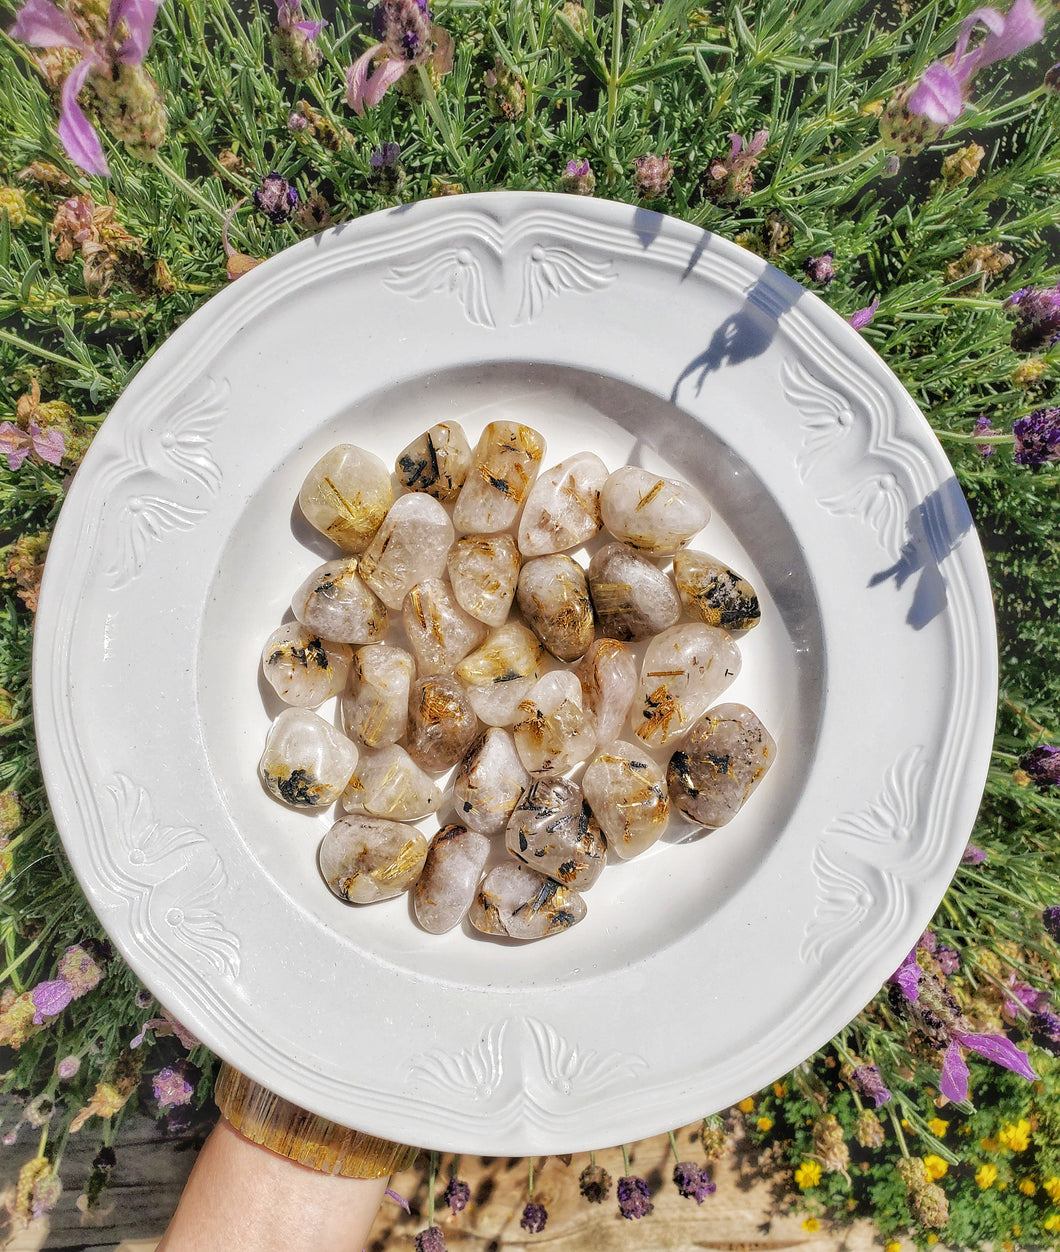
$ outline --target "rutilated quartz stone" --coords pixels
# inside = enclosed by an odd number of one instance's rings
[[[362,645],[377,642],[386,636],[389,624],[388,610],[358,576],[359,560],[356,555],[323,563],[305,579],[292,598],[292,609],[296,618],[307,629],[324,638],[354,645]]]
[[[457,422],[434,425],[410,444],[398,456],[396,462],[396,477],[410,491],[423,492],[442,502],[450,500],[456,496],[465,480],[471,463],[471,451],[465,432]]]
[[[447,512],[439,502],[422,493],[409,493],[396,500],[361,558],[360,575],[367,586],[391,609],[400,609],[407,593],[419,582],[442,575],[455,533]]]
[[[459,605],[474,618],[490,627],[499,627],[506,621],[515,595],[521,560],[517,545],[511,535],[502,533],[493,535],[474,534],[457,539],[450,551],[447,561],[448,572],[454,595]]]
[[[616,542],[601,547],[591,558],[588,570],[588,584],[596,618],[598,635],[620,640],[641,640],[660,633],[676,623],[682,614],[680,598],[669,576],[648,558],[624,544]]]
[[[407,751],[416,764],[428,772],[439,773],[449,769],[461,760],[478,734],[479,724],[463,686],[452,677],[436,675],[415,682],[410,691],[408,706]]]
[[[353,654],[349,645],[315,637],[296,621],[284,624],[271,633],[262,649],[262,667],[264,675],[278,696],[289,705],[306,708],[315,708],[340,691],[346,682]]]
[[[544,438],[530,427],[511,421],[498,421],[486,425],[473,454],[471,467],[454,509],[454,524],[462,534],[491,533],[507,529],[515,522],[526,496],[538,473],[546,446]]]
[[[563,553],[530,558],[523,566],[519,577],[517,600],[524,617],[547,650],[560,661],[573,661],[581,657],[593,641],[595,626],[593,609],[584,570],[571,558]]]
[[[710,509],[702,495],[688,483],[660,476],[641,467],[625,466],[611,474],[600,489],[600,506],[603,525],[612,535],[636,549],[658,556],[672,555],[687,544],[709,521]]]
[[[423,870],[416,882],[413,895],[415,915],[419,925],[430,933],[441,934],[453,929],[466,915],[474,897],[490,850],[490,841],[483,835],[455,823],[443,828],[431,841]]]
[[[562,773],[591,754],[596,745],[595,735],[589,718],[582,707],[582,692],[580,683],[574,674],[563,669],[546,674],[535,684],[519,707],[520,715],[512,731],[520,758],[528,771],[535,776],[554,773]]]
[[[442,578],[428,578],[417,584],[408,592],[403,603],[402,617],[411,650],[420,676],[448,673],[474,648],[480,645],[487,636],[487,627],[464,611],[456,601],[448,584]]]
[[[343,806],[348,813],[364,812],[397,821],[415,821],[435,811],[441,802],[441,792],[430,777],[416,764],[405,750],[396,744],[375,749],[364,749],[342,797]]]
[[[526,498],[518,530],[519,549],[525,558],[566,551],[591,539],[601,528],[599,497],[601,488],[609,473],[603,461],[592,452],[583,452],[571,456],[538,477]]]
[[[738,675],[742,664],[739,650],[728,634],[720,629],[697,623],[674,626],[651,641],[645,649],[637,695],[631,710],[630,723],[639,740],[653,747],[662,747],[681,737]]]
[[[670,797],[676,807],[693,821],[710,828],[720,827],[732,819],[759,784],[775,758],[776,743],[755,713],[740,703],[726,703],[713,707],[693,725],[679,750],[673,753],[667,768],[667,782]]]
[[[473,709],[486,725],[510,725],[518,718],[520,704],[539,677],[543,650],[535,635],[526,627],[518,623],[510,622],[491,632],[484,643],[457,666],[454,676],[466,686]]]
[[[591,716],[598,744],[604,744],[620,737],[636,692],[638,677],[636,661],[631,651],[624,643],[608,638],[599,638],[593,642],[574,671],[581,684],[583,693],[583,706]]]
[[[347,552],[360,553],[365,550],[386,516],[393,499],[390,474],[383,462],[367,451],[352,444],[342,444],[330,450],[311,469],[303,482],[299,494],[299,503],[306,520]]]
[[[583,919],[586,913],[586,905],[579,893],[519,863],[499,865],[489,872],[476,893],[468,915],[472,925],[482,933],[522,940],[534,940],[562,932]]]
[[[350,903],[369,904],[400,895],[417,879],[423,867],[428,851],[426,838],[414,827],[375,817],[347,816],[338,820],[324,836],[318,854],[319,867],[327,885],[336,896]]]
[[[757,594],[747,580],[716,558],[704,552],[687,549],[675,554],[673,561],[674,577],[683,606],[688,615],[712,626],[718,626],[729,631],[748,630],[759,623],[761,612]]]
[[[623,859],[629,859],[644,851],[658,840],[665,831],[669,820],[670,808],[665,779],[661,769],[640,746],[621,741],[612,741],[600,749],[587,767],[582,778],[582,790],[589,805],[606,836],[608,847]]]
[[[346,734],[368,747],[378,747],[398,742],[406,732],[409,694],[414,672],[412,657],[405,650],[393,645],[382,643],[367,645],[355,653],[346,690],[341,699],[341,715]]]
[[[327,807],[341,795],[358,764],[358,748],[318,715],[306,709],[289,708],[280,713],[270,728],[259,766],[259,772],[267,788],[276,798],[293,807]]]
[[[511,733],[502,727],[489,727],[473,742],[454,775],[452,797],[454,810],[460,822],[471,829],[486,835],[493,835],[503,830],[524,789],[530,785],[530,776],[519,758]]]
[[[515,858],[547,877],[579,890],[585,890],[595,882],[604,868],[607,846],[599,824],[579,786],[570,780],[557,777],[536,779],[523,795],[508,821],[505,837],[506,848]]]

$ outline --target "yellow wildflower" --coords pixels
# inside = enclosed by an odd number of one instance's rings
[[[17,229],[25,222],[28,215],[28,210],[25,194],[21,189],[10,186],[0,186],[0,213],[7,213],[12,229]]]
[[[927,1237],[927,1241],[928,1245],[935,1245],[938,1241],[938,1236],[933,1233],[929,1233]]]
[[[901,1252],[901,1245],[900,1241],[892,1240],[885,1245],[884,1252]]]
[[[998,1140],[1006,1149],[1016,1152],[1024,1151],[1029,1147],[1031,1127],[1029,1121],[1021,1118],[1015,1125],[1008,1123],[1002,1126],[998,1133]]]
[[[748,1097],[739,1102],[738,1106],[739,1110],[745,1113],[749,1113],[753,1111],[755,1106],[753,1098]]]
[[[975,1175],[975,1181],[981,1189],[987,1189],[993,1185],[997,1180],[998,1172],[997,1168],[992,1162],[981,1166]]]
[[[812,1160],[804,1160],[796,1170],[794,1176],[795,1181],[800,1189],[808,1189],[816,1186],[821,1182],[822,1171],[819,1163]]]
[[[802,1229],[810,1233],[816,1232],[820,1226],[818,1219],[814,1217],[807,1217],[802,1223]]]
[[[1042,1186],[1051,1200],[1055,1203],[1060,1203],[1060,1177],[1053,1175],[1043,1181]]]
[[[770,1117],[762,1116],[757,1121],[757,1128],[762,1132],[768,1132],[773,1126],[773,1121]]]
[[[926,1171],[929,1178],[933,1182],[945,1176],[948,1171],[948,1165],[946,1161],[933,1153],[923,1158]]]
[[[950,1123],[948,1121],[935,1117],[928,1122],[928,1127],[936,1137],[943,1138],[947,1131]]]
[[[773,1084],[773,1089],[775,1096],[779,1099],[786,1096],[788,1089],[786,1084],[777,1082]]]
[[[1031,1196],[1035,1195],[1037,1190],[1037,1186],[1032,1178],[1025,1178],[1019,1182],[1019,1189],[1024,1195]]]
[[[996,1152],[999,1148],[999,1143],[997,1139],[990,1137],[980,1139],[979,1144],[980,1149],[985,1152]]]
[[[1060,1214],[1053,1213],[1046,1217],[1043,1222],[1044,1229],[1051,1231],[1060,1229]]]

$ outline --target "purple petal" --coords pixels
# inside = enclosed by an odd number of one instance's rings
[[[950,68],[942,62],[937,61],[929,65],[908,99],[907,106],[910,113],[921,116],[938,125],[948,125],[957,120],[965,106],[961,83]]]
[[[955,1036],[961,1044],[987,1059],[1029,1080],[1034,1080],[1037,1076],[1029,1062],[1027,1055],[1003,1035],[970,1033]]]
[[[733,162],[743,149],[744,143],[742,136],[736,133],[730,133],[731,147],[729,158],[730,165]]]
[[[411,1214],[411,1210],[409,1201],[391,1189],[387,1188],[384,1193],[398,1204],[407,1214]]]
[[[756,156],[763,150],[767,143],[769,138],[769,130],[760,130],[755,132],[748,146],[747,150],[749,155]]]
[[[31,996],[35,1009],[33,1020],[34,1024],[42,1024],[45,1017],[55,1016],[68,1006],[73,997],[71,986],[63,979],[41,982],[33,989]]]
[[[908,1002],[913,1003],[918,1000],[921,971],[917,961],[917,948],[913,948],[893,975],[889,981],[896,983],[900,987]]]
[[[305,34],[308,39],[312,40],[316,40],[326,25],[328,24],[326,20],[321,19],[319,20],[304,20],[293,23],[293,28]]]
[[[88,47],[66,14],[46,0],[28,0],[16,16],[16,20],[9,32],[11,37],[29,45],[48,48],[55,47],[69,47],[84,51]]]
[[[968,1094],[968,1081],[969,1071],[961,1053],[959,1043],[955,1040],[949,1044],[944,1055],[940,1078],[940,1093],[952,1102],[958,1103],[966,1099]]]
[[[388,88],[401,78],[410,67],[411,62],[395,59],[388,59],[368,79],[364,93],[363,100],[366,107],[373,107],[378,104]]]
[[[108,25],[112,36],[120,21],[124,19],[129,33],[115,55],[119,62],[138,66],[144,59],[151,41],[153,28],[160,0],[112,0],[109,14]]]
[[[31,420],[29,424],[29,435],[34,449],[43,460],[54,465],[59,465],[66,450],[65,437],[61,431],[54,428],[43,430],[36,422]]]
[[[855,312],[849,320],[850,324],[854,329],[859,330],[870,324],[874,317],[879,305],[879,299],[877,296],[869,306]]]
[[[69,73],[62,86],[60,118],[58,128],[58,136],[70,158],[83,170],[90,174],[105,176],[110,174],[98,135],[81,110],[77,102],[77,97],[95,63],[93,59],[85,58]]]
[[[377,44],[364,52],[346,71],[346,98],[349,105],[358,116],[363,116],[364,110],[364,96],[369,73],[369,68],[375,55],[383,48],[383,44]]]
[[[955,47],[948,60],[950,64],[959,68],[962,61],[966,59],[966,49],[972,33],[977,24],[982,23],[993,33],[999,33],[1004,29],[1005,17],[996,8],[984,6],[976,9],[963,20]],[[978,55],[974,52],[971,57]]]
[[[988,23],[991,32],[969,59],[974,61],[973,73],[986,66],[1019,53],[1041,40],[1044,34],[1044,23],[1032,0],[1014,0],[1012,7],[1002,21],[1000,31],[994,22]],[[983,11],[993,13],[994,9]]]

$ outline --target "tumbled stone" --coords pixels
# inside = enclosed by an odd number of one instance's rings
[[[407,750],[415,763],[428,772],[442,772],[449,769],[463,758],[478,734],[479,725],[463,686],[452,677],[438,675],[416,681],[411,687],[408,704],[408,729]]]
[[[411,651],[420,676],[448,673],[474,648],[480,645],[487,636],[487,627],[464,611],[456,601],[448,584],[439,578],[429,578],[415,585],[407,594],[403,603],[402,618]]]
[[[623,859],[629,859],[644,851],[659,839],[667,827],[670,811],[666,782],[662,771],[641,746],[615,740],[601,748],[586,768],[582,778],[582,792],[607,838],[607,846]]]
[[[688,549],[675,554],[673,561],[674,577],[685,612],[707,624],[729,630],[748,630],[758,624],[761,616],[759,601],[755,590],[747,580],[716,558],[700,551]]]
[[[755,713],[740,703],[726,703],[714,707],[695,722],[679,750],[673,753],[667,768],[667,781],[670,797],[676,807],[693,821],[710,828],[720,827],[732,819],[759,784],[775,758],[776,743]]]
[[[600,489],[600,506],[603,525],[616,538],[636,549],[658,556],[672,555],[687,544],[709,521],[710,509],[702,495],[687,482],[663,477],[641,467],[625,466],[611,474]]]
[[[605,866],[607,845],[598,822],[578,785],[564,778],[550,777],[535,780],[522,797],[507,823],[505,839],[507,849],[514,857],[549,878],[580,890],[588,889],[597,879]]]
[[[456,540],[450,551],[447,562],[448,572],[454,595],[460,606],[473,617],[491,627],[498,627],[506,621],[515,595],[521,560],[515,540],[508,534],[470,535]]]
[[[336,822],[321,841],[318,857],[320,870],[330,890],[338,897],[350,903],[367,904],[395,897],[408,889],[421,873],[428,851],[426,838],[414,827],[374,817],[346,816]]]
[[[661,747],[681,737],[740,673],[741,659],[738,647],[728,634],[719,628],[694,623],[674,626],[651,641],[645,649],[637,695],[631,708],[630,723],[639,739],[653,747]]]
[[[471,449],[464,431],[457,422],[436,424],[407,446],[398,456],[396,462],[396,477],[410,491],[423,492],[443,502],[455,497],[465,480],[471,463]]]
[[[318,638],[296,621],[284,624],[270,634],[262,650],[262,668],[265,677],[280,698],[289,705],[313,709],[341,691],[346,682],[351,663],[352,649],[346,644]]]
[[[581,684],[583,693],[583,707],[590,713],[598,744],[604,744],[620,737],[636,692],[638,677],[636,661],[631,651],[625,644],[610,638],[595,639],[574,671]]]
[[[593,641],[595,627],[593,610],[584,570],[571,558],[561,553],[532,558],[523,565],[519,578],[517,600],[524,617],[547,650],[562,661],[572,661],[581,657]]]
[[[299,503],[306,520],[347,552],[356,553],[363,552],[385,518],[393,498],[390,472],[380,459],[364,449],[351,444],[341,444],[327,452],[310,470],[299,491]]]
[[[453,521],[462,534],[491,533],[507,529],[514,523],[530,488],[538,474],[546,446],[544,438],[530,427],[511,421],[497,421],[486,426],[472,456],[472,464],[455,506]]]
[[[591,539],[601,528],[599,497],[601,488],[609,473],[603,461],[592,452],[582,452],[569,457],[538,477],[527,496],[518,530],[519,549],[525,558],[566,551]]]
[[[389,620],[387,608],[363,582],[358,574],[359,558],[353,556],[323,563],[305,579],[292,598],[292,609],[297,620],[308,630],[326,639],[357,645],[372,643],[382,639],[387,633]]]
[[[589,718],[583,709],[581,684],[571,671],[560,670],[548,673],[539,679],[519,706],[520,715],[512,731],[520,758],[528,771],[535,776],[552,773],[562,773],[591,754],[596,745],[595,734]]]
[[[332,803],[342,794],[358,764],[358,748],[320,716],[306,709],[290,708],[280,713],[269,730],[264,751],[259,763],[259,772],[267,788],[276,798],[293,807],[324,807]]]
[[[534,633],[521,623],[509,622],[491,632],[484,643],[457,666],[454,676],[466,686],[473,709],[486,725],[511,725],[519,715],[519,706],[539,677],[543,650]]]
[[[490,726],[478,736],[460,763],[453,780],[452,801],[458,820],[471,829],[486,835],[493,835],[503,830],[524,789],[530,784],[530,776],[520,761],[511,733],[503,728]]]
[[[361,559],[360,576],[368,587],[391,609],[400,609],[407,593],[418,583],[442,574],[455,533],[447,512],[439,502],[422,493],[412,493],[397,498]]]
[[[453,823],[442,829],[431,841],[423,869],[415,885],[413,899],[416,918],[422,928],[433,934],[443,934],[459,924],[468,911],[477,890],[490,849],[490,841],[483,835]]]
[[[343,806],[348,813],[363,812],[397,821],[415,821],[435,811],[441,802],[441,792],[430,777],[416,764],[405,750],[396,744],[362,751],[356,767],[342,796]]]
[[[513,863],[495,867],[488,874],[476,893],[468,915],[472,925],[482,933],[522,940],[533,940],[562,932],[583,919],[586,913],[585,902],[577,891],[548,878],[521,864]]]
[[[407,723],[409,694],[414,672],[412,657],[404,649],[388,644],[371,644],[359,649],[354,656],[347,687],[341,701],[342,722],[347,735],[368,747],[377,747],[397,742],[405,733]]]
[[[592,556],[588,570],[588,584],[596,618],[598,635],[620,640],[640,640],[657,634],[675,624],[681,616],[681,601],[671,579],[648,558],[624,544],[615,542],[605,545]]]

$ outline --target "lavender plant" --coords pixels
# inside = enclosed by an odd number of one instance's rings
[[[0,1033],[4,1089],[16,1103],[2,1133],[28,1153],[7,1218],[16,1227],[64,1202],[97,1211],[122,1163],[113,1146],[123,1114],[139,1104],[166,1120],[209,1099],[215,1060],[152,1002],[103,935],[64,858],[40,778],[29,695],[33,616],[50,533],[78,461],[133,373],[193,310],[265,257],[329,224],[417,198],[504,187],[542,189],[646,203],[730,238],[807,284],[866,335],[913,395],[946,448],[984,540],[999,618],[1001,689],[994,755],[972,843],[931,928],[889,985],[827,1049],[728,1117],[705,1124],[697,1160],[676,1160],[673,1185],[708,1217],[714,1165],[735,1122],[780,1165],[782,1202],[803,1207],[808,1230],[864,1213],[888,1240],[1029,1249],[1055,1243],[1060,1224],[1060,745],[1056,460],[1060,459],[1060,306],[1055,189],[1060,178],[1060,124],[1055,13],[1028,0],[1001,9],[901,0],[867,8],[854,0],[701,4],[688,0],[383,1],[318,13],[313,0],[261,0],[237,11],[224,0],[30,0],[7,8],[0,48]],[[592,1162],[576,1175],[585,1198],[650,1225],[651,1188],[627,1169],[617,1183]],[[81,1195],[62,1197],[63,1151],[72,1134],[99,1140],[97,1161]],[[445,1246],[431,1212],[420,1245]],[[532,1199],[523,1220],[536,1231],[545,1221]],[[456,1215],[464,1193],[451,1184],[445,1197]]]

